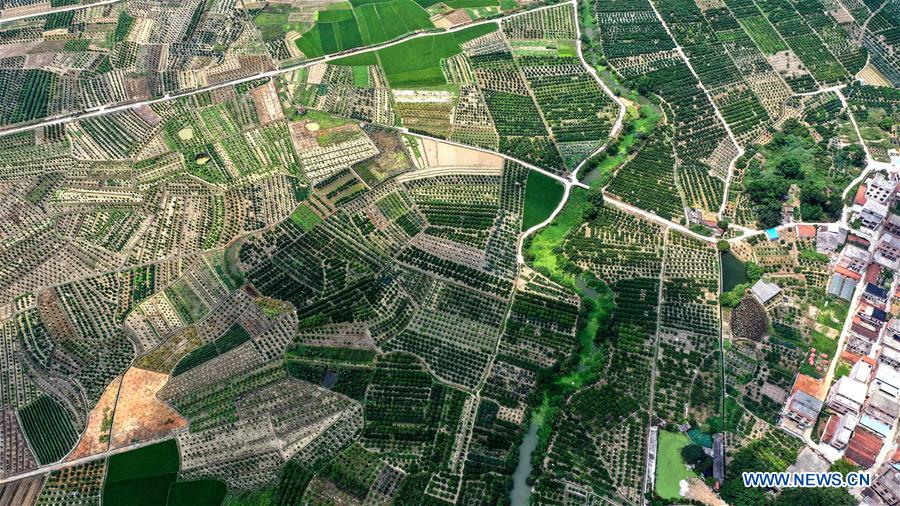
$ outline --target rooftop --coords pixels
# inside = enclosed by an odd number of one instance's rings
[[[781,289],[776,284],[759,279],[752,287],[751,292],[761,303],[765,304],[780,293]]]
[[[806,393],[798,390],[793,396],[789,406],[789,410],[811,421],[816,420],[823,405],[822,401],[813,397]]]
[[[884,441],[881,437],[865,429],[858,427],[851,437],[846,451],[844,457],[865,468],[871,467],[875,462],[875,460],[882,447]]]
[[[805,237],[810,238],[816,236],[816,227],[812,225],[797,225],[797,235],[800,237]]]

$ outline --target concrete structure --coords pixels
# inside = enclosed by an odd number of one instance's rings
[[[864,414],[880,421],[888,425],[893,424],[900,415],[900,402],[896,399],[889,396],[880,391],[875,391],[870,397],[864,410]]]
[[[858,216],[861,226],[860,231],[873,236],[877,234],[889,213],[887,206],[876,201],[871,200],[866,202]]]
[[[889,233],[896,236],[900,236],[900,216],[892,213],[888,217],[885,223],[884,229],[883,229],[885,233]]]
[[[881,265],[890,269],[895,270],[900,266],[900,236],[895,235],[888,233],[884,233],[879,240],[876,247],[873,259]]]
[[[824,404],[822,401],[798,389],[791,395],[786,404],[787,408],[785,412],[785,416],[796,423],[797,427],[802,430],[815,423]]]
[[[883,438],[888,436],[891,432],[891,425],[885,424],[884,422],[864,414],[860,419],[859,426],[864,427],[874,434]]]
[[[886,289],[871,283],[866,283],[865,290],[863,295],[866,300],[879,305],[883,305],[887,302],[889,295],[889,291]]]
[[[827,398],[827,404],[834,411],[842,414],[847,413],[858,415],[863,403],[866,399],[867,387],[865,383],[852,379],[848,375],[839,379],[832,387]]]
[[[886,333],[882,338],[882,343],[883,345],[878,356],[878,362],[887,366],[895,368],[900,368],[900,350],[894,347],[897,343],[891,338],[893,342],[886,342],[888,338]]]
[[[864,497],[881,503],[887,506],[900,506],[900,463],[895,463],[884,466],[874,479],[872,485],[863,492]]]
[[[816,247],[818,252],[825,253],[831,253],[837,250],[838,247],[843,244],[847,236],[847,230],[838,227],[826,226],[819,226],[816,238]]]
[[[832,415],[829,419],[823,437],[823,441],[840,450],[846,447],[858,423],[858,417],[852,414],[845,414],[841,415]]]
[[[888,180],[882,176],[878,175],[867,182],[865,194],[867,201],[874,201],[884,205],[893,197],[896,187],[896,182]]]
[[[847,244],[844,249],[843,252],[836,266],[845,270],[842,274],[855,279],[860,280],[865,272],[866,272],[871,261],[871,256],[869,252],[859,246]],[[836,268],[836,273],[841,271]]]
[[[873,386],[877,386],[878,390],[895,399],[900,398],[900,370],[893,368],[882,363],[877,369],[873,383]]]
[[[882,344],[887,347],[900,352],[900,319],[891,319],[885,328],[884,334],[882,338]]]
[[[776,285],[776,284],[760,279],[751,287],[751,292],[758,302],[764,306],[767,310],[777,305],[779,301],[778,296],[781,292],[781,288]]]
[[[827,293],[836,297],[849,301],[851,300],[856,289],[857,281],[851,278],[838,273],[834,273],[828,286]]]

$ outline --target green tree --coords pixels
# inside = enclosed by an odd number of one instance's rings
[[[774,502],[774,506],[855,506],[859,502],[844,488],[832,488],[792,488],[783,490]]]

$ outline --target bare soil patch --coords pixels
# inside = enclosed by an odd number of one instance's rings
[[[162,437],[179,429],[187,427],[188,423],[178,412],[157,399],[156,394],[165,384],[170,376],[166,374],[132,367],[124,375],[112,424],[111,447],[116,448],[136,442],[150,440]]]

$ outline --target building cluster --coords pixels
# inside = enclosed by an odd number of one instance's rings
[[[817,251],[833,258],[833,270],[827,286],[827,295],[850,302],[850,317],[843,330],[838,355],[841,364],[834,368],[835,374],[824,379],[831,384],[800,374],[783,410],[782,427],[819,442],[819,451],[834,458],[844,458],[874,473],[875,484],[865,491],[870,503],[900,504],[900,452],[895,451],[895,440],[900,412],[900,319],[893,316],[900,301],[896,279],[900,261],[900,208],[897,204],[898,181],[877,173],[863,183],[855,195],[847,220],[849,230],[836,224],[817,227],[816,242]]]

